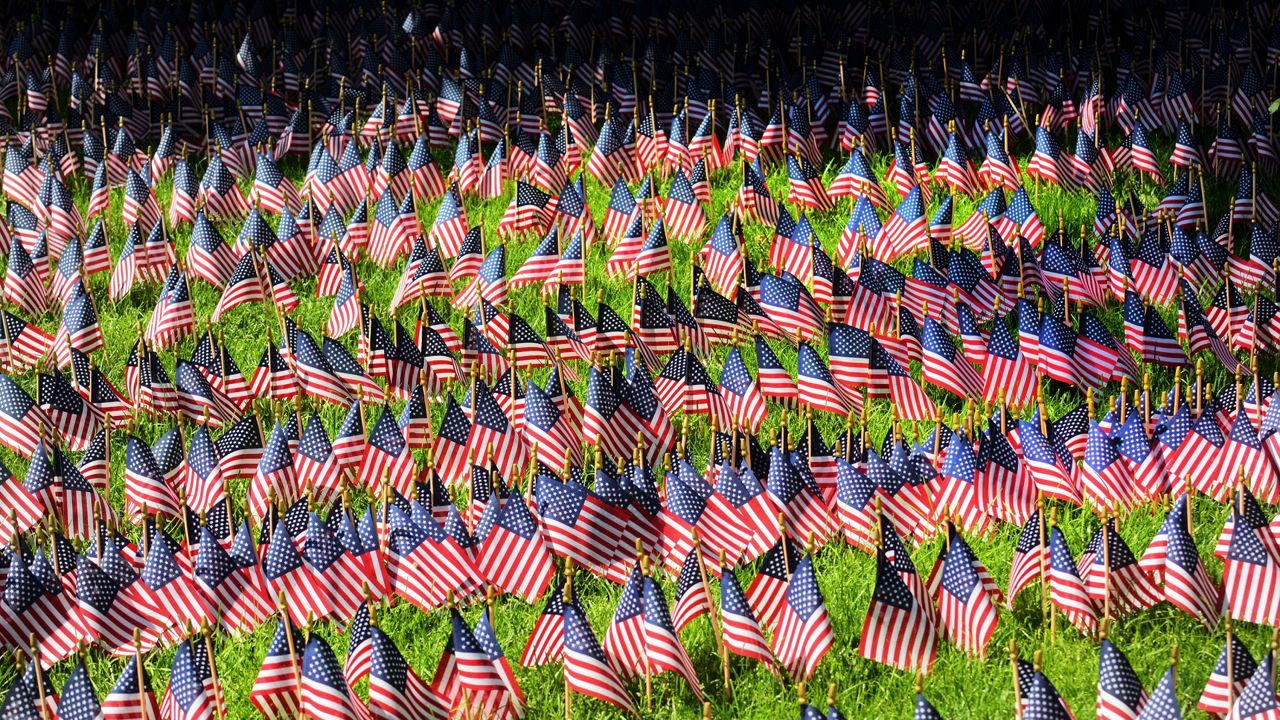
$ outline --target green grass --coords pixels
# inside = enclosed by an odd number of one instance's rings
[[[1045,671],[1080,718],[1092,718],[1097,676],[1097,644],[1059,620],[1056,640],[1041,617],[1038,588],[1030,588],[1011,611],[1003,611],[986,660],[969,658],[942,641],[933,674],[924,681],[925,693],[946,718],[983,718],[1013,713],[1014,689],[1005,648],[1014,639],[1025,658],[1042,649]],[[814,560],[838,641],[810,683],[815,700],[822,702],[828,682],[836,684],[839,707],[851,718],[910,718],[913,677],[858,658],[856,645],[875,577],[873,557],[835,542]],[[1110,635],[1128,655],[1145,684],[1152,687],[1167,666],[1172,646],[1180,646],[1179,697],[1187,717],[1200,716],[1192,709],[1223,644],[1223,629],[1211,635],[1191,618],[1163,605],[1115,623]],[[731,699],[723,699],[717,654],[710,626],[705,619],[696,621],[682,636],[718,717],[773,718],[795,713],[795,689],[746,659],[733,659]],[[108,347],[98,360],[111,379],[123,389],[123,369],[139,325],[149,318],[159,287],[140,286],[117,304],[107,300],[107,274],[91,279]],[[247,697],[274,630],[270,624],[245,638],[215,638],[217,664],[231,718],[257,716]],[[450,631],[446,612],[425,614],[404,603],[379,614],[380,622],[419,673],[429,678]],[[253,305],[233,309],[221,323],[230,351],[243,371],[250,374],[265,346],[264,328],[275,324],[274,311],[267,306]],[[1033,191],[1042,220],[1053,231],[1061,215],[1071,238],[1092,221],[1094,204],[1088,195],[1044,187]],[[516,670],[534,718],[564,715],[560,666]],[[517,660],[540,609],[509,598],[497,601],[496,629],[508,657]],[[604,636],[621,588],[580,573],[575,588],[599,637]],[[653,705],[643,716],[692,718],[699,710],[694,694],[672,675],[654,680]],[[630,302],[630,284],[603,275],[608,249],[601,242],[589,250],[587,298],[600,290],[604,301],[624,313]],[[971,545],[1001,586],[1005,586],[1018,528],[1007,526]],[[1196,539],[1213,577],[1220,576],[1221,564],[1209,554],[1227,511],[1200,497],[1195,511]],[[313,278],[293,286],[303,303],[292,316],[308,331],[321,333],[331,308],[331,298],[315,299]],[[1120,532],[1136,554],[1141,552],[1163,519],[1160,508],[1140,509],[1120,522]],[[399,275],[363,262],[358,270],[368,289],[364,296],[383,316]],[[1074,551],[1079,553],[1099,522],[1086,510],[1061,508],[1059,521]],[[832,256],[850,207],[846,199],[833,211],[809,218]],[[484,225],[489,243],[513,190],[503,200],[466,202],[471,221]],[[675,271],[666,278],[688,302],[690,261],[699,245],[672,244]],[[107,693],[125,663],[93,651],[88,664],[99,695]],[[733,169],[713,175],[712,226],[736,193],[738,173]],[[541,328],[539,288],[513,291],[509,308]],[[121,508],[125,433],[113,434],[112,501]],[[117,257],[126,235],[120,218],[121,190],[115,190],[107,216],[113,255]],[[748,255],[763,266],[771,230],[750,223],[746,228]],[[708,455],[705,417],[689,421],[693,464],[700,467]],[[173,650],[150,654],[146,661],[158,696],[166,683]],[[1046,395],[1051,418],[1082,401],[1076,390],[1053,386]],[[889,430],[889,405],[877,400],[869,412],[870,430],[876,444]],[[209,316],[220,292],[197,280],[191,284],[199,317]],[[577,696],[572,704],[575,718],[618,716],[603,703]],[[508,272],[512,273],[536,246],[537,238],[527,237],[509,243]],[[142,418],[135,431],[150,442],[172,427],[172,419]],[[598,220],[603,218],[610,190],[587,179],[588,201]],[[1264,651],[1270,635],[1262,628],[1241,628],[1237,631],[1257,656]],[[936,540],[912,554],[922,575],[931,568],[938,549]],[[347,641],[335,624],[316,627],[342,658]],[[344,409],[326,405],[319,409],[331,434],[342,420]],[[932,387],[929,394],[951,415],[963,409],[954,398]],[[1210,209],[1220,212],[1230,189],[1217,184],[1210,186]],[[1159,187],[1126,179],[1148,204],[1158,198]],[[786,197],[786,175],[775,170],[769,179],[776,198]],[[818,421],[830,440],[844,420],[823,414]],[[17,667],[11,655],[0,662],[0,681],[8,685]],[[974,201],[957,197],[954,220],[958,225],[972,210]],[[27,463],[6,450],[0,456],[21,477]],[[82,210],[87,203],[88,183],[80,178],[72,186]],[[707,365],[715,378],[727,348],[717,347]],[[418,208],[424,225],[430,225],[438,200]],[[51,672],[59,688],[71,668],[65,661]],[[785,364],[795,364],[795,350],[774,344]],[[174,232],[181,253],[185,253],[189,227]],[[58,318],[49,313],[37,323],[52,333]],[[1103,316],[1113,331],[1121,328],[1117,310]],[[457,330],[463,317],[438,301]],[[1155,388],[1167,387],[1169,376],[1154,370]],[[221,227],[228,242],[234,241],[237,225]],[[167,204],[168,180],[157,188],[158,197]],[[779,425],[777,413],[769,415],[765,433]],[[176,351],[189,356],[193,340],[187,339]],[[755,570],[744,567],[738,575],[745,585]],[[643,709],[643,685],[631,687]],[[243,498],[244,482],[233,487],[233,498]],[[573,388],[580,398],[585,396],[585,378]],[[300,182],[301,166],[290,165],[290,175]],[[34,373],[19,379],[31,391]],[[472,608],[465,613],[473,623],[479,610]],[[1209,373],[1218,383],[1226,380],[1219,371]],[[530,373],[541,383],[547,370]],[[432,408],[438,424],[443,406]],[[839,165],[825,168],[829,180]],[[675,583],[665,582],[669,600]],[[936,192],[930,217],[942,194]],[[172,369],[172,353],[163,354]]]

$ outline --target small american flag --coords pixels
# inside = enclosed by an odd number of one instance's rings
[[[860,657],[904,670],[928,671],[936,656],[936,630],[930,601],[913,591],[912,584],[922,588],[915,567],[898,538],[892,523],[886,519],[880,526],[894,536],[877,550],[877,566],[874,590],[864,623],[859,648]],[[916,581],[909,584],[904,574]]]
[[[834,644],[835,638],[824,600],[818,585],[811,558],[804,556],[796,566],[788,583],[785,598],[777,624],[773,642],[775,654],[779,662],[795,679],[806,679],[810,678],[821,660]]]
[[[1052,527],[1050,531],[1049,546],[1049,601],[1062,611],[1072,623],[1084,634],[1092,634],[1097,625],[1098,620],[1095,608],[1077,571],[1065,538],[1057,527]]]
[[[300,716],[312,720],[356,720],[358,716],[355,706],[359,702],[347,685],[342,675],[340,666],[331,648],[318,634],[311,634],[301,659],[302,669]]]
[[[1042,570],[1049,562],[1049,549],[1047,543],[1047,532],[1042,509],[1037,509],[1027,520],[1020,534],[1012,559],[1007,595],[1008,606],[1012,607],[1015,598],[1024,589],[1040,579]]]
[[[564,656],[564,633],[563,614],[565,606],[563,595],[563,580],[544,594],[545,600],[544,606],[535,623],[518,664],[524,667],[535,667],[545,665]]]
[[[172,662],[168,686],[160,706],[161,717],[177,720],[211,720],[216,716],[219,706],[215,694],[220,691],[212,686],[212,679],[208,674],[208,664],[203,647],[197,648],[195,639],[189,638],[179,643]]]
[[[103,717],[109,717],[118,720],[154,720],[161,717],[159,708],[152,690],[150,677],[139,654],[134,654],[127,662],[113,687],[103,699],[101,706]]]
[[[323,617],[330,613],[330,605],[324,586],[320,583],[311,569],[305,564],[282,518],[276,524],[264,552],[262,571],[272,597],[285,596],[288,613],[294,621],[300,624],[305,623],[308,616]]]
[[[696,672],[678,636],[667,607],[665,598],[658,584],[650,577],[645,577],[643,594],[644,640],[644,657],[648,665],[648,672],[673,672],[684,678],[700,701],[704,698]]]
[[[1274,651],[1267,654],[1259,664],[1242,690],[1238,699],[1231,707],[1226,716],[1227,720],[1280,720],[1280,704],[1277,704],[1274,675]]]
[[[940,622],[948,638],[961,649],[973,655],[984,656],[988,642],[998,623],[995,600],[988,592],[983,579],[975,566],[976,558],[956,528],[948,525],[949,538],[944,557],[940,559],[942,565],[938,596]]]
[[[1044,674],[1038,671],[1032,670],[1033,675],[1029,683],[1021,681],[1022,671],[1019,667],[1019,678],[1025,705],[1023,712],[1023,717],[1029,720],[1071,720],[1074,716],[1057,690]]]
[[[250,701],[267,720],[283,720],[287,717],[296,717],[301,704],[302,688],[301,646],[302,630],[293,626],[286,617],[276,623],[274,637],[253,683]]]
[[[56,708],[57,716],[63,720],[96,720],[102,716],[102,710],[88,672],[83,662],[77,662],[63,686]]]
[[[764,396],[747,368],[737,347],[733,347],[723,362],[720,379],[720,394],[724,399],[728,408],[741,427],[751,432],[756,432],[769,412]],[[792,382],[789,374],[786,382]]]
[[[371,432],[359,464],[358,483],[369,490],[390,487],[403,494],[411,493],[414,476],[413,459],[402,433],[395,420],[394,414],[385,403]]]
[[[551,581],[555,567],[535,517],[519,494],[511,494],[504,503],[490,502],[475,529],[480,546],[476,556],[477,567],[488,581],[507,592],[517,595],[530,602],[543,595]]]
[[[632,710],[631,699],[616,672],[605,660],[605,656],[583,612],[576,604],[570,603],[563,608],[564,638],[564,661],[566,684],[572,691],[591,696],[614,705],[628,712]]]
[[[1176,687],[1176,667],[1171,666],[1165,673],[1156,687],[1151,693],[1138,720],[1178,720],[1183,717],[1177,696]]]
[[[355,717],[361,717],[366,711],[383,717],[394,717],[407,714],[412,717],[429,718],[443,718],[448,716],[449,710],[448,703],[436,688],[422,680],[408,664],[399,650],[385,633],[375,626],[369,629],[371,650],[369,681],[369,711],[363,710],[358,698],[348,689],[350,706]]]
[[[1215,666],[1197,703],[1197,708],[1206,712],[1225,716],[1235,705],[1234,700],[1239,698],[1245,686],[1256,672],[1258,665],[1238,635],[1228,637]]]
[[[644,588],[646,579],[637,560],[633,566],[605,635],[604,648],[610,665],[622,678],[631,678],[644,674],[648,668],[645,661]]]
[[[1273,589],[1280,580],[1280,563],[1275,554],[1274,545],[1259,536],[1269,532],[1266,527],[1255,529],[1245,521],[1240,508],[1244,502],[1233,502],[1231,517],[1233,528],[1228,549],[1224,559],[1223,586],[1224,603],[1233,618],[1248,622],[1268,623],[1273,621],[1280,613],[1280,603]]]

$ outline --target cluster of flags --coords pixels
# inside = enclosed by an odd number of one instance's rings
[[[1280,32],[1275,9],[1167,5],[1142,14],[1105,1],[1073,14],[1036,2],[964,13],[935,2],[909,7],[584,8],[559,4],[307,4],[140,4],[79,15],[50,6],[0,24],[4,219],[0,224],[0,444],[28,461],[20,476],[1,466],[0,641],[29,660],[0,706],[3,718],[204,720],[229,713],[212,650],[218,638],[277,628],[248,700],[265,718],[522,717],[530,711],[514,668],[561,663],[566,691],[631,711],[655,674],[673,673],[700,702],[709,696],[680,632],[707,618],[728,690],[735,662],[808,681],[850,628],[836,628],[821,587],[822,547],[842,541],[875,556],[874,585],[859,634],[858,656],[903,671],[929,673],[941,642],[985,659],[1003,609],[1036,585],[1045,618],[1100,640],[1099,716],[1178,718],[1173,667],[1149,695],[1107,633],[1115,622],[1164,601],[1229,638],[1199,707],[1229,717],[1279,717],[1270,654],[1258,665],[1230,631],[1233,622],[1280,626],[1280,524],[1262,510],[1280,501],[1280,388],[1261,371],[1280,348],[1280,209],[1266,191],[1280,166],[1270,112]],[[376,620],[394,602],[450,617],[450,635],[433,673],[419,675]],[[1065,703],[1037,665],[1014,660],[1019,717],[1071,717]],[[119,373],[108,366],[102,313],[154,301]],[[500,595],[542,608],[519,662],[509,661],[496,632]],[[1005,523],[1023,527],[1002,589],[969,543]],[[618,584],[622,594],[603,635],[589,621],[573,580],[578,572]],[[1193,538],[1196,501],[1231,505],[1208,571]],[[1135,553],[1116,528],[1119,517],[1163,503],[1168,515],[1144,552]],[[78,649],[127,659],[115,687],[99,696]],[[1056,521],[1058,511],[1096,519],[1091,541],[1075,555]],[[312,284],[332,309],[323,327],[301,327],[296,313]],[[266,320],[261,336],[227,342],[222,320],[255,312]],[[147,666],[151,652],[175,647],[167,690],[158,699]],[[1074,227],[1040,195],[1078,199],[1093,211]],[[349,645],[342,662],[314,625],[344,625]],[[929,541],[941,548],[929,574],[918,573],[911,551]],[[246,375],[230,351],[253,343],[262,351]],[[75,666],[59,694],[44,673],[61,661]],[[873,439],[871,408],[886,399],[891,414]],[[216,306],[198,309],[192,284],[217,290]],[[168,429],[152,443],[137,431],[142,416]],[[624,306],[605,301],[603,287],[628,289]],[[321,420],[325,404],[344,417],[335,432]],[[848,209],[839,237],[818,234]],[[917,718],[940,717],[918,693]]]

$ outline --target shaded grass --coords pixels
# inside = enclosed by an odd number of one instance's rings
[[[1080,718],[1092,717],[1097,674],[1097,646],[1059,619],[1056,640],[1041,617],[1038,588],[1030,588],[1011,611],[1004,611],[986,660],[969,658],[942,641],[933,674],[925,682],[925,692],[946,718],[982,718],[1013,713],[1014,690],[1005,648],[1013,639],[1026,655],[1043,648],[1045,670]],[[857,658],[858,635],[872,590],[874,558],[835,542],[814,560],[838,641],[810,683],[819,702],[829,681],[837,686],[838,704],[850,718],[910,718],[913,677]],[[1153,686],[1167,665],[1171,646],[1180,645],[1179,696],[1188,717],[1224,642],[1222,628],[1210,634],[1189,617],[1162,605],[1115,624],[1111,634],[1147,685]],[[795,690],[752,662],[734,658],[732,699],[722,698],[718,654],[706,619],[696,621],[681,636],[712,700],[715,717],[772,718],[794,712]],[[106,300],[107,274],[91,278],[108,347],[98,357],[105,372],[123,389],[123,369],[140,325],[148,321],[159,287],[142,285],[116,304]],[[379,614],[379,621],[420,675],[429,678],[450,631],[446,612],[425,614],[403,603]],[[269,625],[242,639],[215,638],[217,662],[231,718],[257,716],[247,697],[275,627]],[[249,376],[265,346],[264,328],[276,325],[272,309],[253,304],[230,311],[219,326],[238,365]],[[1032,190],[1040,216],[1052,231],[1062,219],[1069,237],[1076,238],[1080,225],[1092,226],[1094,204],[1089,195],[1045,187]],[[558,666],[516,670],[534,718],[563,716],[562,674]],[[601,242],[589,250],[585,303],[594,310],[594,294],[626,316],[631,300],[631,284],[603,275],[608,249]],[[509,659],[517,660],[540,609],[514,600],[497,601],[496,631]],[[616,585],[580,574],[576,592],[599,636],[603,636],[621,592]],[[1000,586],[1005,586],[1019,528],[1007,526],[971,544]],[[655,679],[651,717],[692,717],[699,711],[695,697],[682,681],[663,676]],[[1196,508],[1196,539],[1212,575],[1220,576],[1221,564],[1209,554],[1228,511],[1200,498]],[[302,328],[319,334],[329,314],[332,299],[314,297],[314,278],[293,285],[303,304],[292,315]],[[357,270],[368,288],[364,294],[383,318],[399,274],[362,262]],[[1138,554],[1161,524],[1160,508],[1141,509],[1120,523],[1120,533]],[[1060,524],[1074,552],[1081,550],[1099,523],[1085,510],[1061,508]],[[670,283],[687,304],[690,292],[688,268],[698,245],[672,244],[674,271],[655,284]],[[832,256],[850,206],[843,200],[833,212],[809,216],[815,230]],[[489,203],[466,202],[471,223],[483,225],[489,240],[514,190]],[[738,173],[731,169],[712,176],[711,225],[736,194]],[[125,663],[93,651],[88,663],[96,689],[105,695]],[[508,308],[541,329],[539,287],[513,290]],[[113,434],[112,502],[122,508],[125,433]],[[1057,417],[1082,401],[1076,390],[1050,385],[1045,395],[1050,417]],[[123,190],[115,190],[106,217],[114,257],[118,255],[126,233],[119,216]],[[746,254],[763,267],[772,230],[748,223]],[[691,419],[690,450],[696,468],[706,462],[708,445],[703,419]],[[876,445],[890,429],[889,406],[880,400],[871,405],[868,424]],[[208,317],[219,298],[218,290],[196,280],[191,284],[198,317]],[[158,696],[166,683],[172,649],[151,654],[147,663]],[[525,237],[508,243],[508,271],[512,273],[537,245],[537,238]],[[574,717],[612,717],[618,714],[602,703],[579,696],[574,698]],[[134,432],[151,442],[173,426],[170,419],[140,418]],[[609,189],[586,179],[588,202],[599,220],[608,204]],[[912,553],[922,576],[931,568],[939,546],[935,540]],[[1257,655],[1270,639],[1264,628],[1239,628],[1240,635]],[[347,641],[336,624],[315,628],[342,657]],[[345,409],[327,405],[318,409],[331,434],[340,423]],[[962,410],[955,398],[929,387],[930,396],[951,414]],[[817,425],[832,439],[844,419],[822,414]],[[776,198],[786,197],[786,174],[776,170],[768,178]],[[973,199],[956,197],[955,224],[959,224],[976,205]],[[1158,188],[1134,181],[1130,187],[1147,203],[1157,199]],[[21,477],[27,463],[8,451],[0,451],[5,464]],[[715,378],[728,348],[717,346],[706,364]],[[1222,208],[1228,189],[1210,185],[1210,208]],[[78,178],[72,186],[82,210],[87,203],[88,183]],[[440,201],[420,205],[419,217],[428,228]],[[0,662],[0,682],[8,683],[16,670],[12,657]],[[461,328],[463,315],[437,302],[456,330]],[[785,364],[794,365],[795,349],[773,344]],[[184,255],[190,230],[184,227],[172,233]],[[1114,307],[1102,316],[1114,332],[1122,326]],[[71,668],[64,662],[51,673],[59,688]],[[54,332],[59,319],[51,314],[37,320],[42,328]],[[1154,387],[1167,387],[1169,375],[1153,367]],[[233,243],[239,225],[222,225],[225,239]],[[303,167],[291,162],[285,171],[300,182]],[[765,422],[765,435],[779,426],[776,412]],[[194,343],[187,338],[176,351],[187,357]],[[156,190],[162,201],[170,195],[167,179]],[[548,372],[542,368],[527,374],[542,383]],[[585,398],[585,375],[572,389]],[[244,480],[233,485],[233,497],[243,496]],[[754,572],[744,568],[738,575],[745,584]],[[879,157],[875,168],[883,175],[887,158]],[[34,373],[19,380],[32,390]],[[825,171],[829,180],[839,167],[833,163]],[[438,424],[444,406],[431,408]],[[635,697],[643,698],[643,686],[632,686]],[[167,530],[178,535],[182,527],[174,522]],[[464,613],[474,623],[478,608]],[[743,357],[754,368],[754,352]],[[929,217],[941,199],[936,192]],[[675,583],[665,583],[669,599]]]

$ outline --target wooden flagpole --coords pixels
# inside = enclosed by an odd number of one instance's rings
[[[565,578],[562,593],[563,604],[566,607],[573,604],[574,600],[573,589],[573,563],[572,559],[566,558],[565,563]],[[564,674],[564,698],[565,720],[571,720],[572,710],[572,691],[567,671]]]

